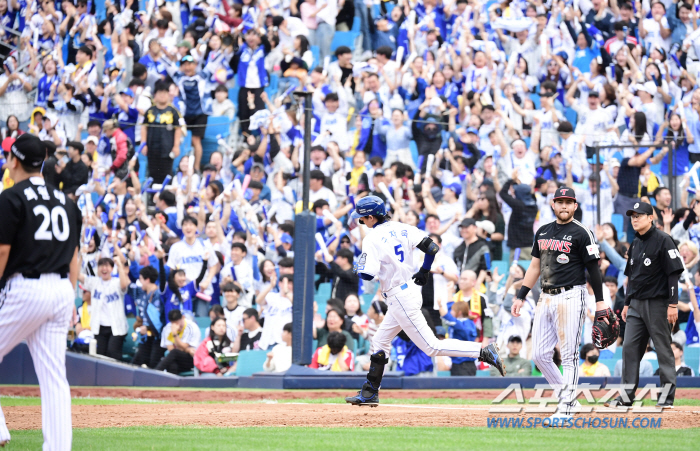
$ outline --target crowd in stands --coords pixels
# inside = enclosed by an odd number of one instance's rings
[[[539,290],[535,286],[517,319],[510,316],[511,301],[522,283],[537,227],[555,220],[549,201],[558,185],[573,187],[579,203],[575,218],[591,229],[599,242],[607,302],[619,314],[624,306],[626,251],[635,234],[623,213],[638,201],[654,204],[656,226],[676,239],[687,269],[680,281],[679,321],[673,330],[678,374],[698,372],[697,352],[689,369],[683,355],[700,346],[697,315],[700,278],[700,205],[696,199],[700,153],[700,38],[698,5],[674,0],[502,0],[289,0],[121,0],[0,0],[0,138],[5,153],[20,134],[33,133],[46,142],[45,178],[79,203],[84,222],[79,298],[72,324],[76,335],[72,348],[178,374],[193,370],[222,376],[236,374],[234,354],[252,350],[267,352],[261,370],[283,372],[291,366],[295,215],[307,207],[317,216],[315,344],[311,367],[331,371],[367,371],[371,339],[388,311],[375,283],[360,280],[353,270],[367,228],[347,220],[356,200],[371,193],[385,200],[394,220],[420,227],[440,246],[429,282],[422,289],[424,315],[437,336],[500,344],[511,377],[540,374],[531,361],[530,331]],[[392,367],[409,375],[474,375],[483,370],[472,358],[429,358],[402,333],[393,341]],[[591,287],[580,355],[583,375],[619,374],[617,345],[601,352],[589,343],[595,304]],[[310,164],[310,206],[301,205],[302,168]],[[303,161],[305,121],[312,125],[310,162]],[[311,92],[312,115],[306,115],[297,90]],[[654,348],[650,342],[642,373],[653,374]],[[125,342],[137,347],[133,356],[124,357]],[[1,188],[14,184],[5,171]]]

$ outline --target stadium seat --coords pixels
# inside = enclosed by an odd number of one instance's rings
[[[576,126],[577,122],[577,113],[572,108],[568,107],[564,110],[564,114],[566,118],[566,120],[574,126]]]
[[[310,48],[311,51],[313,56],[313,68],[317,67],[323,63],[320,60],[320,50],[319,46],[312,45]]]
[[[238,93],[240,89],[240,87],[236,84],[234,87],[229,89],[229,98],[232,102],[234,104],[236,112],[237,111],[239,111],[238,104]]]
[[[195,322],[200,329],[201,333],[201,338],[203,341],[206,337],[205,332],[208,327],[210,327],[211,322],[210,318],[207,316],[205,317],[195,317]]]
[[[326,298],[326,299],[330,298],[331,294],[331,285],[329,282],[325,283],[320,284],[319,289],[317,293],[318,296],[322,296]]]
[[[490,370],[477,370],[476,375],[476,377],[490,377]]]
[[[526,270],[529,268],[531,261],[532,260],[519,260],[518,263],[521,266]]]
[[[617,232],[618,238],[621,242],[626,240],[626,233],[624,230],[624,217],[620,214],[612,214],[611,221]]]
[[[616,364],[619,360],[618,358],[615,358],[611,359],[601,359],[598,361],[608,367],[609,370],[611,375],[614,374]]]
[[[365,312],[366,313],[370,306],[373,298],[374,298],[374,293],[364,293],[361,297],[361,303],[363,312]]]
[[[540,109],[540,98],[539,94],[535,93],[531,93],[530,95],[530,99],[533,101],[535,109]]]
[[[135,354],[137,344],[134,340],[134,325],[137,318],[127,318],[127,333],[123,344],[122,351],[122,359],[125,361],[131,361],[131,360]]]
[[[437,374],[438,377],[450,377],[451,375],[450,371],[438,371]]]
[[[685,364],[693,370],[696,376],[698,376],[698,372],[700,367],[700,347],[690,347],[686,346],[684,352],[684,358]]]
[[[218,137],[227,138],[230,134],[230,127],[231,121],[227,116],[215,117],[210,116],[209,115],[204,137],[202,140],[202,165],[208,163],[212,153],[217,150],[219,146],[218,141]]]
[[[505,285],[510,265],[508,261],[501,260],[497,260],[491,262],[492,271],[497,268],[499,275],[507,275],[504,277],[499,285],[504,286]]]
[[[236,369],[236,376],[241,377],[251,376],[255,373],[263,371],[263,365],[267,357],[267,351],[263,350],[252,350],[250,351],[243,351],[239,353]]]
[[[274,99],[278,92],[279,76],[278,74],[274,73],[270,75],[270,81],[268,85],[265,89],[265,91],[270,99]]]

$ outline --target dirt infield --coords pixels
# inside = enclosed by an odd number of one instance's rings
[[[489,406],[426,405],[383,405],[377,408],[361,407],[338,404],[285,404],[202,404],[186,405],[182,404],[124,405],[77,405],[72,408],[74,427],[83,428],[175,425],[180,426],[193,425],[223,427],[265,426],[348,427],[423,426],[443,426],[447,427],[486,426],[488,414]],[[41,428],[41,411],[39,406],[4,407],[9,430]],[[687,428],[700,426],[700,412],[691,407],[681,407],[661,414],[647,414],[654,417],[662,416],[662,428]],[[594,414],[599,417],[628,416],[630,425],[635,414]]]
[[[154,404],[114,405],[75,405],[72,409],[74,427],[83,428],[174,425],[185,426],[193,425],[227,427],[262,426],[359,427],[406,426],[446,426],[451,427],[486,426],[488,418],[502,415],[489,413],[490,405],[410,405],[411,398],[492,399],[501,391],[497,390],[469,391],[435,391],[382,390],[382,398],[407,399],[406,405],[384,404],[377,408],[357,407],[341,404],[263,403],[234,403],[238,401],[248,401],[340,398],[348,395],[349,391],[331,390],[305,391],[277,391],[160,390],[121,388],[71,388],[73,397],[100,397],[162,400],[188,402],[215,401],[231,401],[231,404]],[[662,417],[662,428],[681,428],[700,427],[700,407],[678,407],[663,413],[643,414],[652,417]],[[41,410],[39,406],[4,407],[9,429],[37,429],[41,427]],[[39,387],[2,387],[0,393],[5,396],[39,396]],[[582,415],[586,417],[628,417],[630,422],[640,415],[633,413],[597,413]],[[687,390],[679,389],[676,397],[680,399],[700,399],[700,390]],[[527,389],[524,396],[529,397],[535,392]],[[510,416],[526,417],[524,414],[506,414]]]
[[[354,394],[354,390],[282,390],[248,391],[186,390],[177,390],[138,388],[89,388],[71,387],[71,393],[73,397],[89,397],[131,399],[145,399],[169,401],[201,402],[208,401],[221,401],[225,402],[236,401],[293,400],[297,399],[342,398]],[[502,390],[385,390],[381,391],[381,399],[407,399],[426,398],[449,399],[493,400]],[[39,387],[23,386],[9,386],[0,388],[0,395],[7,396],[25,396],[36,397],[40,396]],[[700,399],[700,390],[678,388],[676,392],[676,399]],[[522,390],[526,399],[534,395],[535,390]],[[602,397],[607,391],[592,392],[596,398]],[[512,393],[508,398],[515,399]]]

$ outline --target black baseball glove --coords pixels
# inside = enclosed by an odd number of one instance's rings
[[[420,268],[418,272],[413,275],[412,278],[415,284],[419,286],[423,286],[427,284],[428,278],[430,274],[430,270],[428,269]]]
[[[597,310],[595,314],[594,322],[592,330],[592,340],[595,346],[599,349],[604,349],[614,343],[619,336],[620,326],[618,319],[614,312],[609,308],[602,310]]]

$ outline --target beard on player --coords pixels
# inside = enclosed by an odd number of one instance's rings
[[[570,201],[564,201],[560,200],[552,203],[552,207],[555,214],[558,220],[563,223],[570,221],[573,216],[576,209],[577,203]]]

